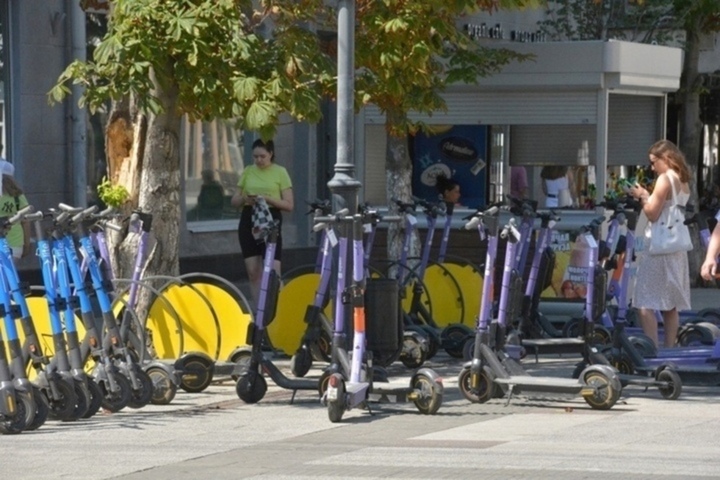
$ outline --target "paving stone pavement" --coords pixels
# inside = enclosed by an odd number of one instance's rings
[[[717,433],[720,428],[720,388],[686,386],[678,401],[663,400],[657,391],[626,387],[619,403],[609,411],[593,411],[581,398],[558,395],[548,397],[519,395],[509,402],[499,398],[482,405],[467,403],[456,388],[461,362],[441,353],[428,364],[442,376],[446,390],[443,405],[436,416],[421,416],[412,404],[374,406],[372,415],[362,409],[348,412],[340,424],[329,423],[326,410],[311,391],[299,392],[291,405],[291,393],[271,384],[266,397],[256,405],[246,405],[237,398],[232,381],[217,382],[200,395],[180,392],[169,406],[150,406],[75,422],[49,422],[35,432],[0,437],[0,470],[4,478],[71,479],[288,479],[346,478],[351,479],[437,479],[441,478],[528,479],[624,478],[629,480],[720,478],[720,457],[717,453]],[[527,369],[534,374],[569,376],[578,358],[541,355],[539,364],[526,359]],[[709,306],[718,300],[717,290],[693,294],[693,307]],[[391,374],[408,377],[406,371],[398,364],[391,366]],[[288,358],[278,358],[277,363],[287,374],[289,365]],[[318,365],[308,375],[319,374]]]

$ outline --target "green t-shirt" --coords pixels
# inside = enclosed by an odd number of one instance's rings
[[[238,185],[245,195],[257,195],[278,200],[282,199],[282,191],[292,187],[292,183],[288,173],[284,167],[274,164],[262,170],[255,165],[250,165],[243,170]]]
[[[21,210],[28,205],[25,195],[20,195],[17,200],[14,196],[3,194],[0,198],[0,217],[12,217],[18,210],[18,205]],[[24,234],[22,225],[19,223],[12,226],[6,238],[11,247],[22,247],[24,242]]]

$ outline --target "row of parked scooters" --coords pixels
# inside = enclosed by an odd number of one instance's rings
[[[666,351],[659,349],[635,327],[628,325],[632,310],[629,294],[634,271],[635,232],[640,206],[630,198],[606,203],[607,216],[600,216],[575,231],[575,243],[586,250],[584,307],[582,317],[569,320],[560,329],[542,315],[539,302],[554,267],[554,253],[549,243],[560,212],[538,211],[535,203],[508,198],[507,205],[496,205],[468,217],[465,228],[476,229],[486,253],[482,289],[474,330],[460,323],[440,328],[425,311],[402,307],[404,295],[421,293],[422,270],[427,264],[427,248],[414,268],[396,268],[394,273],[380,278],[368,262],[375,227],[381,222],[405,222],[406,231],[415,224],[414,209],[422,208],[428,219],[427,247],[431,245],[435,218],[443,214],[442,207],[418,200],[411,203],[396,202],[400,216],[384,216],[362,205],[355,214],[346,210],[330,213],[328,204],[315,204],[315,230],[323,234],[318,266],[321,275],[314,302],[307,307],[305,333],[291,363],[294,374],[303,377],[313,360],[330,360],[319,378],[290,378],[280,371],[263,349],[266,327],[274,318],[279,282],[270,265],[277,227],[268,229],[268,251],[258,308],[249,336],[253,347],[236,367],[238,397],[251,404],[260,401],[267,390],[266,374],[279,386],[293,391],[317,389],[332,422],[340,421],[346,410],[370,406],[373,400],[410,401],[424,414],[437,413],[443,400],[443,381],[435,371],[412,362],[429,358],[442,347],[453,357],[466,358],[458,374],[458,386],[465,399],[479,404],[501,396],[509,400],[518,393],[578,394],[594,409],[611,409],[626,386],[655,387],[664,399],[678,399],[684,384],[720,385],[716,340],[718,311],[701,312],[705,317],[687,316],[679,339],[688,345]],[[581,358],[571,378],[529,376],[521,360],[529,353],[576,353]],[[386,366],[399,359],[415,368],[408,381],[387,383]],[[325,316],[330,279],[337,281],[332,322]],[[704,218],[696,215],[692,220],[707,228]],[[607,221],[607,234],[601,239],[601,228]],[[338,248],[336,267],[331,250]]]
[[[126,407],[139,408],[149,403],[153,394],[153,379],[144,371],[124,340],[130,325],[117,319],[111,308],[110,288],[97,257],[92,231],[94,225],[107,220],[110,212],[97,213],[97,207],[84,209],[61,205],[58,209],[41,212],[28,206],[11,217],[0,219],[0,306],[3,318],[3,349],[0,359],[0,433],[12,434],[41,427],[48,418],[65,421],[71,421],[93,416],[102,408],[114,412]],[[41,295],[46,301],[49,325],[38,325],[39,319],[32,317],[30,305],[30,289],[20,280],[6,236],[11,227],[21,221],[30,222],[34,227],[43,281]],[[39,332],[48,332],[52,340],[52,356],[47,355]]]
[[[511,199],[504,205],[494,205],[465,219],[465,228],[477,231],[486,256],[472,324],[448,321],[438,309],[430,310],[430,287],[424,283],[436,221],[445,214],[444,205],[415,200],[395,203],[398,215],[384,215],[363,204],[352,214],[347,208],[333,212],[328,202],[313,203],[315,231],[321,233],[315,292],[303,319],[306,328],[291,359],[292,377],[277,367],[268,351],[268,327],[275,318],[281,282],[271,267],[279,226],[271,223],[265,231],[267,248],[257,309],[251,313],[243,294],[233,291],[231,300],[243,306],[229,315],[248,318],[247,323],[235,322],[233,330],[243,329],[229,341],[227,362],[184,347],[181,333],[178,348],[161,351],[172,340],[154,338],[147,319],[137,319],[134,309],[141,286],[149,288],[158,300],[170,303],[141,279],[151,217],[136,211],[126,222],[139,236],[135,272],[122,293],[115,292],[103,230],[119,223],[115,212],[61,206],[43,213],[29,207],[10,218],[0,219],[0,306],[3,310],[3,351],[0,357],[0,433],[17,433],[38,428],[49,418],[66,421],[92,417],[101,407],[109,411],[170,403],[179,387],[191,393],[204,390],[216,375],[234,379],[238,397],[249,404],[261,401],[267,390],[267,378],[283,389],[316,391],[326,406],[330,420],[337,423],[350,408],[370,408],[376,401],[411,402],[423,414],[435,414],[441,407],[445,389],[441,376],[422,364],[442,349],[465,363],[458,365],[458,386],[464,398],[477,404],[522,393],[577,394],[595,409],[612,409],[625,386],[656,387],[664,398],[677,399],[684,384],[720,385],[717,310],[687,315],[679,337],[685,347],[659,351],[631,322],[630,293],[636,244],[634,233],[640,207],[629,198],[605,204],[608,214],[576,229],[574,243],[587,249],[583,316],[567,320],[561,329],[541,314],[540,298],[554,269],[554,253],[550,245],[559,212],[537,211],[535,203]],[[33,223],[44,286],[31,292],[20,280],[5,235],[20,220]],[[404,246],[400,261],[381,270],[370,263],[375,232],[380,223],[403,222]],[[574,353],[581,357],[572,378],[538,377],[527,374],[522,359],[543,353]],[[408,257],[418,209],[425,215],[428,227],[421,256],[414,260]],[[409,379],[389,382],[387,368],[397,360],[412,370]],[[328,362],[318,378],[305,378],[313,363]],[[33,315],[32,302],[41,301],[48,317]],[[440,250],[444,256],[451,223],[446,220]],[[707,219],[698,214],[691,220],[707,231]],[[154,333],[183,330],[175,313],[178,328],[158,328]],[[184,295],[201,293],[198,286],[189,285]],[[600,229],[605,223],[608,233],[600,240]],[[208,306],[217,300],[200,295]],[[52,339],[52,345],[43,344],[45,334]]]

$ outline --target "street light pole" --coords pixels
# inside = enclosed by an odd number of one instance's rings
[[[337,92],[337,154],[333,178],[328,182],[328,186],[333,195],[333,203],[337,206],[339,202],[353,214],[357,212],[358,196],[361,184],[354,176],[355,172],[354,159],[354,75],[355,71],[354,58],[355,0],[338,0],[338,50],[337,59],[338,69]]]

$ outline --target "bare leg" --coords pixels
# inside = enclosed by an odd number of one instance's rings
[[[658,330],[657,321],[655,315],[654,310],[644,308],[640,308],[638,314],[639,312],[639,317],[640,323],[644,333],[652,340],[656,347],[658,346]]]
[[[679,314],[676,308],[668,311],[662,311],[664,326],[664,335],[665,347],[671,348],[676,346],[676,343],[679,326]]]
[[[273,267],[273,269],[276,273],[279,279],[280,277],[281,279],[281,262],[278,260],[274,260]]]
[[[253,305],[256,309],[260,289],[260,285],[262,274],[262,256],[255,256],[244,259],[250,285]]]

